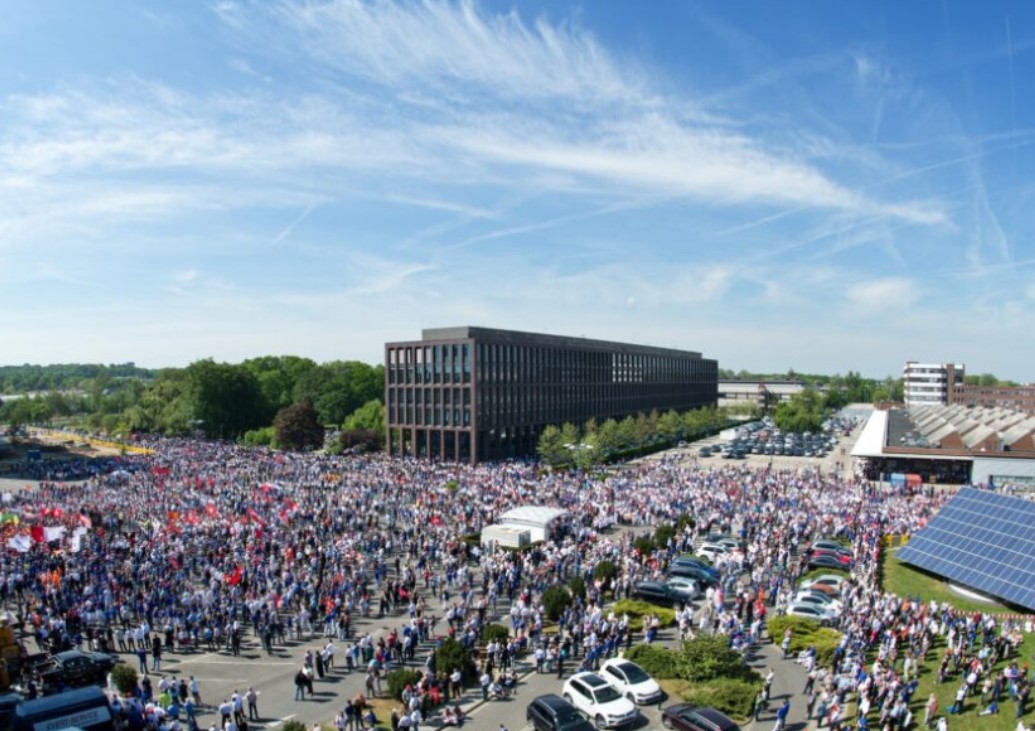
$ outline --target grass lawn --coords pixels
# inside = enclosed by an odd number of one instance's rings
[[[960,610],[1012,614],[1022,614],[1022,611],[993,602],[977,601],[952,591],[947,582],[941,579],[899,561],[891,550],[883,553],[883,590],[900,596],[919,597],[925,601],[934,600],[940,603],[947,602]]]
[[[996,604],[973,601],[952,592],[944,581],[899,562],[889,550],[883,556],[883,590],[904,596],[919,597],[923,600],[945,601],[962,610],[1017,614],[1015,609]],[[937,671],[946,649],[945,640],[938,638],[919,670],[919,684],[911,706],[916,726],[922,728],[924,707],[930,694],[934,692],[938,699],[939,715],[947,715],[948,708],[953,704],[956,692],[963,679],[957,674],[951,674],[942,685],[937,684]],[[1000,700],[1000,713],[995,716],[978,717],[977,713],[983,708],[980,695],[967,698],[962,715],[948,716],[950,730],[963,729],[977,731],[1014,731],[1017,724],[1015,704],[1005,692]],[[1009,660],[1016,659],[1021,666],[1032,664],[1032,657],[1035,652],[1035,636],[1026,635],[1018,653]],[[875,711],[870,714],[870,728],[879,728],[879,713]],[[1023,718],[1026,725],[1031,726],[1035,715],[1029,703],[1029,709]],[[992,672],[1000,673],[1010,660],[999,663]]]

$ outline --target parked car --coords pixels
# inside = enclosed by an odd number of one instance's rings
[[[598,729],[621,727],[635,722],[639,717],[639,712],[634,704],[623,696],[596,672],[580,672],[570,677],[563,685],[563,698],[572,704],[590,719]]]
[[[697,549],[697,555],[702,556],[714,561],[716,559],[720,556],[724,556],[730,552],[726,546],[718,543],[705,543]]]
[[[681,577],[676,576],[666,580],[665,585],[685,602],[691,601],[700,597],[702,593],[699,585],[693,578]]]
[[[698,453],[700,457],[710,457],[712,454],[712,448],[705,446],[699,449]]]
[[[545,694],[535,698],[528,705],[526,711],[526,721],[536,731],[592,731],[593,727],[584,718],[574,705],[555,694]]]
[[[654,581],[642,581],[633,586],[632,594],[633,598],[639,599],[656,604],[668,606],[685,603],[687,600],[678,592],[666,583]]]
[[[703,707],[696,707],[690,704],[678,704],[664,709],[661,719],[662,725],[667,729],[673,729],[677,731],[741,731],[739,725],[723,713],[715,709]]]
[[[825,568],[849,570],[850,565],[844,563],[836,557],[831,555],[813,555],[808,562],[809,568]]]
[[[824,586],[832,589],[836,592],[840,592],[847,580],[844,575],[832,574],[823,574],[801,582],[800,588],[807,589],[819,588],[822,591]]]
[[[670,567],[668,573],[668,578],[678,577],[691,578],[698,582],[703,589],[718,586],[719,580],[716,575],[706,570],[701,567],[688,565],[677,565]]]
[[[854,559],[852,554],[840,551],[831,551],[824,549],[819,549],[811,552],[813,558],[817,557],[828,556],[834,558],[844,565],[851,565]]]
[[[71,650],[51,655],[46,662],[39,666],[38,673],[45,693],[62,688],[76,688],[89,685],[105,683],[107,675],[119,660],[116,656],[104,653]]]
[[[785,613],[789,616],[795,616],[818,621],[820,624],[825,626],[834,622],[837,617],[837,613],[818,605],[802,603],[791,603],[787,608]]]
[[[617,690],[628,699],[638,705],[650,704],[662,700],[663,694],[659,686],[640,666],[630,661],[620,658],[613,658],[604,662],[599,674]]]
[[[795,603],[815,605],[835,612],[839,615],[843,607],[841,602],[820,591],[803,590],[798,592],[791,601]]]
[[[718,578],[720,574],[719,570],[709,563],[697,556],[687,554],[679,556],[671,562],[671,566],[690,566],[697,567]]]

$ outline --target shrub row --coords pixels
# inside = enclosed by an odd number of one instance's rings
[[[831,666],[835,652],[842,639],[841,633],[834,629],[822,627],[818,621],[794,616],[775,616],[767,620],[767,630],[774,643],[778,645],[782,643],[785,630],[790,627],[792,633],[790,651],[794,655],[811,647],[816,648],[816,663],[818,667]]]
[[[629,625],[634,632],[643,632],[643,615],[657,614],[659,621],[659,626],[663,628],[675,625],[675,611],[669,608],[660,607],[642,600],[620,600],[613,605],[613,610],[616,615],[627,613],[629,617]]]

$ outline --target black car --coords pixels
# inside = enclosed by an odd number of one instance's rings
[[[739,725],[727,716],[719,711],[711,708],[701,707],[696,707],[691,704],[678,704],[664,709],[661,720],[664,728],[679,731],[741,731]]]
[[[826,568],[837,569],[846,571],[852,568],[834,556],[827,554],[821,555],[814,555],[809,559],[808,564],[809,568]]]
[[[555,694],[547,694],[536,697],[526,708],[526,719],[529,725],[536,731],[591,731],[595,728],[586,720],[572,704]]]
[[[685,600],[683,597],[665,583],[653,581],[643,581],[638,583],[633,587],[632,594],[633,598],[644,600],[656,604],[667,605],[682,604]]]
[[[107,675],[119,660],[116,656],[103,653],[70,650],[52,655],[37,669],[44,693],[96,684],[105,684]]]
[[[718,579],[721,573],[714,567],[699,557],[692,555],[681,555],[672,560],[671,567],[682,566],[687,566],[697,568]]]

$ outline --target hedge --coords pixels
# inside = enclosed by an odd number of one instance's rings
[[[480,635],[480,639],[482,643],[487,645],[494,640],[504,643],[508,643],[510,636],[509,628],[503,625],[491,623],[483,626]]]
[[[776,616],[767,620],[767,630],[774,643],[778,645],[782,644],[784,634],[788,626],[792,632],[790,651],[794,656],[810,647],[816,648],[816,663],[819,668],[832,665],[835,652],[842,639],[841,633],[834,629],[821,626],[818,621],[794,616]]]
[[[616,615],[627,613],[629,617],[629,626],[635,632],[643,632],[643,615],[657,614],[659,620],[659,626],[663,628],[675,625],[675,611],[669,608],[660,607],[645,601],[637,600],[620,600],[613,605],[613,610]]]
[[[624,658],[641,666],[648,674],[657,679],[673,679],[679,677],[679,652],[653,644],[642,643],[633,646],[623,654]]]
[[[397,700],[401,701],[403,692],[408,685],[415,687],[420,681],[423,675],[420,671],[412,669],[402,668],[388,672],[387,679],[387,684],[389,696]]]
[[[712,707],[726,714],[740,723],[745,723],[750,717],[754,701],[761,687],[761,682],[724,678],[717,678],[708,682],[690,684],[680,694],[683,700],[696,706]]]

